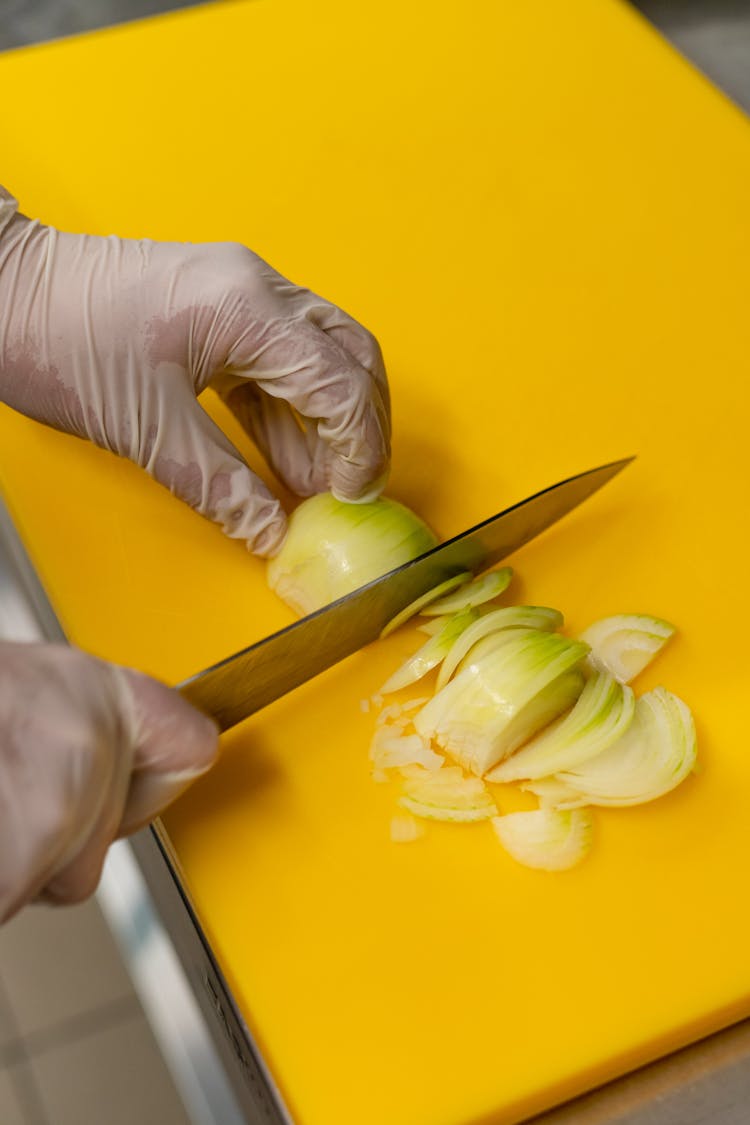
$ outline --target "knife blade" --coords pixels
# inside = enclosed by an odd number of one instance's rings
[[[178,689],[189,702],[215,719],[223,732],[374,640],[391,619],[414,600],[444,580],[468,569],[477,573],[502,560],[556,522],[611,479],[634,459],[630,457],[589,470],[542,490],[325,607],[178,684]]]

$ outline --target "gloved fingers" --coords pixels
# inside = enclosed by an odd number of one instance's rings
[[[71,863],[51,879],[31,901],[57,906],[78,904],[84,901],[93,894],[99,883],[106,854],[112,838],[102,840],[98,835],[95,840],[85,846]]]
[[[362,366],[368,371],[379,392],[387,422],[387,430],[390,441],[390,394],[383,355],[377,338],[362,325],[336,306],[327,302],[311,306],[307,313],[307,318],[320,327]],[[362,500],[374,499],[386,486],[389,470],[389,465],[373,482],[367,493],[362,496]]]
[[[130,834],[150,821],[214,764],[218,751],[218,731],[215,723],[184,700],[176,690],[130,669],[117,669],[132,706],[134,721],[134,756],[129,788],[117,834],[121,836]]]
[[[390,396],[383,355],[377,338],[362,325],[336,306],[327,302],[323,302],[311,306],[306,317],[332,337],[369,372],[379,389],[387,410],[390,416]]]
[[[245,341],[240,341],[230,354],[227,366],[231,385],[236,386],[237,377],[253,378],[261,390],[270,396],[288,402],[305,422],[316,422],[318,434],[330,451],[327,479],[328,488],[342,500],[361,500],[382,489],[390,458],[390,419],[387,399],[377,380],[337,341],[306,318],[299,318],[245,355]]]
[[[77,832],[56,860],[54,867],[39,896],[39,900],[54,904],[71,904],[83,901],[93,893],[98,884],[108,847],[117,836],[122,819],[129,788],[132,770],[136,762],[136,710],[120,669],[106,662],[90,660],[90,675],[100,679],[99,696],[106,697],[110,721],[101,731],[99,752],[94,756],[86,754],[84,761],[87,766],[97,765],[96,789],[88,796],[79,795]]]
[[[108,848],[117,835],[128,790],[129,776],[128,762],[129,754],[114,754],[114,761],[119,766],[106,792],[102,794],[104,800],[98,817],[83,841],[79,837],[74,853],[67,852],[68,857],[62,862],[58,862],[38,898],[43,901],[55,904],[72,904],[84,901],[94,892],[98,884]]]
[[[5,644],[0,645],[0,819],[0,917],[8,917],[25,902],[33,899],[84,850],[100,824],[110,824],[108,842],[113,838],[125,799],[132,757],[127,713],[123,713],[108,665],[76,650],[57,645]],[[89,892],[78,887],[75,900]],[[68,891],[64,886],[59,893],[67,897]]]
[[[390,470],[390,435],[391,427],[390,404],[390,393],[382,354],[376,338],[355,322],[334,324],[324,329],[329,337],[336,341],[346,350],[356,357],[360,363],[370,374],[382,400],[384,414],[387,421],[388,444],[389,454],[385,467],[381,473],[372,480],[370,488],[358,498],[363,502],[376,499],[385,488]]]
[[[309,421],[304,423],[289,404],[280,399],[271,398],[252,382],[244,381],[238,383],[224,394],[224,401],[254,442],[279,479],[297,496],[309,496],[328,489],[328,447],[318,436],[316,423]]]
[[[286,517],[279,501],[247,466],[239,453],[199,404],[186,380],[161,377],[153,391],[156,401],[142,404],[142,409],[155,420],[145,447],[138,451],[138,460],[158,481],[200,513],[218,523],[229,537],[246,540],[249,549],[259,556],[272,555],[279,548],[286,532]]]
[[[108,759],[113,769],[106,786],[96,793],[98,813],[93,823],[80,823],[72,847],[68,846],[45,881],[38,898],[49,903],[68,904],[84,900],[94,891],[99,881],[107,849],[114,839],[130,834],[149,822],[214,763],[218,740],[216,724],[193,708],[174,690],[133,670],[108,665],[108,670],[115,681],[114,697],[124,717],[123,734],[125,745],[113,747]]]
[[[39,900],[57,904],[73,904],[87,899],[97,887],[108,848],[115,839],[131,834],[147,824],[184,791],[209,765],[201,769],[187,769],[181,773],[177,770],[154,772],[146,768],[136,769],[131,776],[125,778],[120,791],[110,794],[106,806],[84,844],[80,846],[71,860],[56,870],[39,895]]]
[[[97,883],[79,889],[71,887],[75,897],[68,899],[68,887],[61,885],[59,893],[47,894],[46,889],[86,848],[88,840],[102,820],[110,814],[110,796],[112,787],[121,789],[120,806],[114,810],[114,820],[119,819],[127,784],[116,785],[116,758],[108,753],[100,754],[87,747],[80,756],[75,785],[70,786],[66,801],[62,804],[59,789],[60,781],[55,768],[50,768],[51,789],[46,786],[46,779],[38,778],[33,801],[27,803],[19,800],[20,812],[28,818],[26,824],[17,826],[13,833],[16,845],[6,850],[5,833],[0,830],[0,841],[4,854],[14,856],[15,901],[5,902],[6,896],[1,894],[0,922],[10,917],[26,902],[41,899],[47,901],[79,901],[93,891]],[[126,778],[128,771],[126,764],[123,772]]]

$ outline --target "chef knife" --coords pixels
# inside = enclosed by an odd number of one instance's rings
[[[377,638],[386,624],[412,601],[441,582],[465,570],[481,572],[506,557],[563,517],[622,470],[633,458],[625,458],[582,473],[562,481],[518,503],[340,599],[184,681],[179,687],[181,694],[196,707],[212,716],[224,731]]]

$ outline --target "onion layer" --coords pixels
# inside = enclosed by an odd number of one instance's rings
[[[561,871],[573,867],[585,857],[591,846],[593,824],[590,812],[583,809],[563,812],[546,809],[512,813],[492,819],[492,825],[502,845],[515,860],[525,866],[545,871]]]
[[[278,554],[268,562],[267,578],[270,588],[297,613],[306,615],[340,598],[436,546],[439,540],[422,520],[402,504],[384,497],[362,504],[343,503],[328,493],[322,493],[304,500],[290,516],[288,534]]]

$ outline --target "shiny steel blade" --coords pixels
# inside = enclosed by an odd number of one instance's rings
[[[215,718],[224,731],[377,638],[385,625],[412,601],[442,581],[468,568],[476,573],[495,564],[552,525],[621,471],[634,458],[627,458],[588,471],[551,486],[348,595],[183,682],[178,688],[186,699]]]

